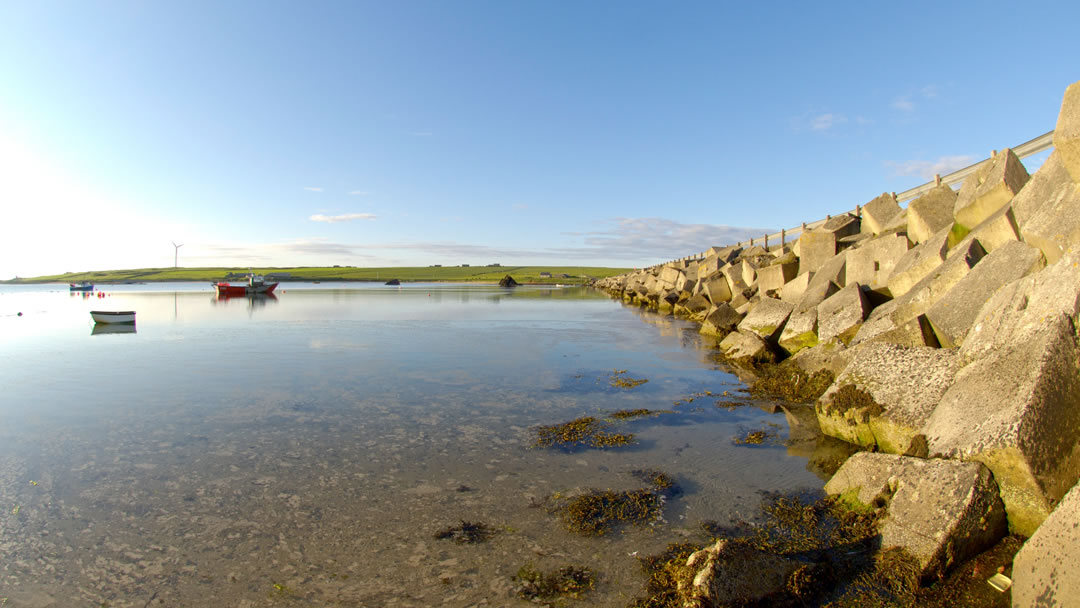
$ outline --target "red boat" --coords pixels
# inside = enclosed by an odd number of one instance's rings
[[[223,281],[213,284],[219,296],[243,296],[259,294],[271,294],[279,283],[266,283],[262,276],[250,274],[246,284],[234,285],[226,281]]]

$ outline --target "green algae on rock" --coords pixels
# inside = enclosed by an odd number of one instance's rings
[[[619,388],[630,389],[635,388],[649,381],[646,379],[637,379],[626,376],[627,370],[615,370],[610,378],[610,382],[611,386]]]
[[[563,499],[558,495],[553,496],[557,502],[554,510],[561,518],[569,531],[584,536],[602,536],[619,524],[628,523],[643,525],[658,521],[661,517],[664,498],[652,489],[645,488],[631,491],[598,490],[594,489],[575,497]]]
[[[626,420],[643,417],[652,416],[656,416],[662,414],[668,414],[673,413],[672,410],[652,410],[644,408],[637,408],[639,409],[619,410],[612,413],[610,417],[620,420]]]
[[[751,394],[757,397],[780,399],[796,403],[809,403],[818,399],[834,381],[833,374],[826,370],[819,370],[810,375],[791,360],[778,364],[762,364],[755,369],[758,378],[750,387]]]

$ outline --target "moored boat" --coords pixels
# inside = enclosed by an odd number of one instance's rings
[[[221,281],[213,284],[219,296],[239,296],[263,294],[271,294],[279,283],[266,283],[261,275],[248,274],[248,279],[246,284],[234,285],[226,281]]]
[[[94,287],[92,283],[88,282],[83,282],[81,283],[69,283],[69,290],[72,292],[86,292],[93,291]]]
[[[96,323],[114,324],[135,323],[135,311],[91,311],[90,314]]]

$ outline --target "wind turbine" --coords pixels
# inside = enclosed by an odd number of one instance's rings
[[[177,268],[178,253],[178,249],[184,245],[182,244],[177,244],[173,241],[170,242],[174,245],[174,269]]]

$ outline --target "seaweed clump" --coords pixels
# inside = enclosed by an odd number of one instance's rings
[[[619,524],[627,523],[645,525],[661,520],[664,503],[667,498],[679,494],[681,490],[673,477],[661,471],[648,469],[632,471],[632,475],[645,483],[648,487],[626,491],[601,490],[593,489],[576,496],[564,498],[557,494],[552,497],[557,501],[553,510],[560,516],[569,531],[585,536],[602,536]]]
[[[810,374],[789,360],[779,364],[762,364],[756,371],[758,378],[750,387],[751,394],[757,397],[765,398],[780,399],[796,403],[808,403],[818,400],[835,380],[831,371],[820,370]]]
[[[635,388],[649,381],[646,379],[637,379],[626,376],[627,370],[615,370],[610,378],[610,382],[611,386],[619,388],[630,389]]]
[[[553,447],[557,446],[569,448],[576,447],[588,447],[603,448],[623,446],[632,443],[634,439],[634,434],[612,433],[602,430],[606,427],[602,422],[593,417],[581,417],[561,424],[542,426],[537,429],[537,439],[534,445],[541,448]]]
[[[536,569],[529,563],[519,569],[516,578],[521,582],[516,594],[521,598],[528,600],[547,600],[562,597],[577,598],[594,587],[596,576],[593,571],[585,567],[565,566],[554,571],[545,573]]]
[[[451,540],[458,544],[474,544],[484,542],[494,535],[495,531],[484,523],[474,522],[469,522],[462,520],[460,524],[456,526],[450,526],[436,533],[434,537],[441,540]]]
[[[854,426],[860,422],[867,423],[871,416],[880,416],[884,411],[881,405],[877,403],[867,391],[860,389],[855,384],[846,384],[833,394],[828,403],[819,403],[819,407],[823,413],[831,415],[841,415],[845,417],[850,425]]]
[[[618,410],[612,413],[612,417],[619,420],[626,420],[649,416],[656,416],[662,414],[674,413],[670,410],[652,410],[644,408],[639,408],[637,409],[632,409]]]

